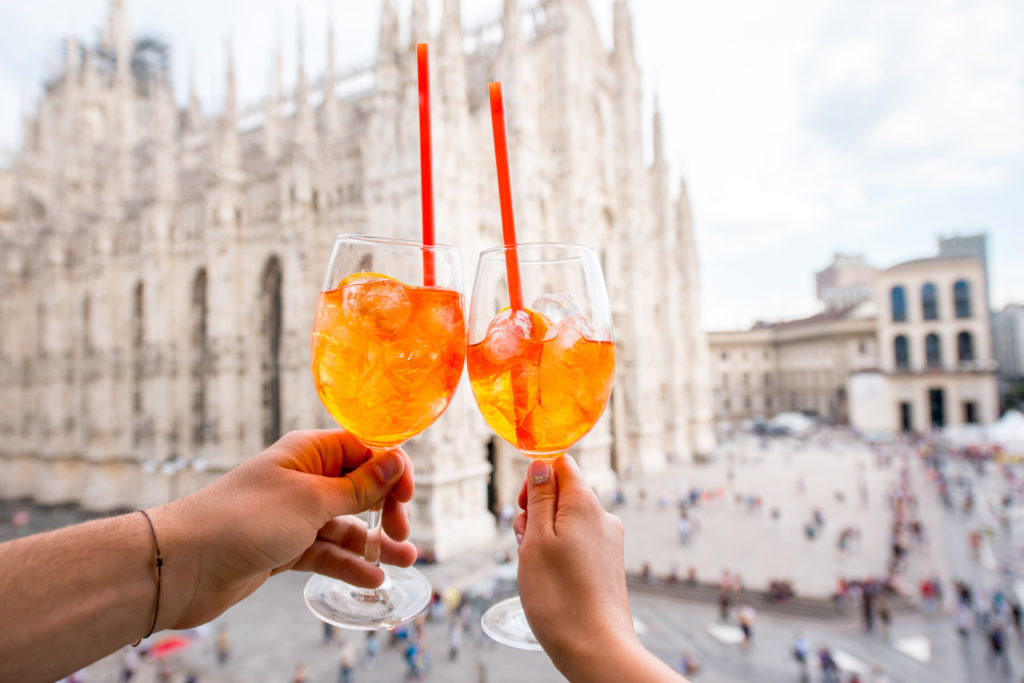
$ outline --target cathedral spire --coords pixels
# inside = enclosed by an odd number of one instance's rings
[[[659,101],[656,95],[654,102],[653,127],[654,165],[656,169],[665,166],[664,149],[662,127],[662,120]]]
[[[504,0],[503,7],[502,25],[503,33],[503,46],[506,48],[518,45],[521,41],[522,16],[518,0]]]
[[[154,100],[154,123],[153,138],[154,142],[153,185],[152,189],[154,200],[161,202],[173,202],[176,192],[175,144],[175,118],[176,110],[172,94],[168,83],[162,79],[155,83]]]
[[[399,19],[397,11],[394,4],[394,0],[383,0],[381,10],[378,45],[378,57],[379,61],[384,55],[390,55],[396,52],[399,46]]]
[[[336,78],[335,61],[335,44],[333,3],[328,0],[327,39],[326,71],[324,84],[323,103],[322,111],[323,115],[323,125],[326,132],[333,132],[336,126],[337,120]]]
[[[462,53],[462,33],[460,0],[444,0],[441,26],[440,39],[443,48],[449,51]]]
[[[225,95],[224,116],[225,126],[229,125],[233,128],[237,128],[237,89],[236,76],[233,53],[233,46],[232,41],[229,37],[225,42],[226,60],[226,78]]]
[[[188,101],[185,119],[185,127],[193,131],[198,125],[202,117],[201,103],[197,91],[197,80],[195,72],[195,59],[193,54],[189,64],[189,88]]]
[[[295,145],[306,150],[310,150],[313,143],[313,124],[312,113],[310,108],[305,69],[305,46],[302,10],[299,8],[297,22],[297,53],[298,69],[297,82],[295,94],[296,104],[294,122],[295,126],[294,137]]]
[[[632,19],[627,0],[615,0],[614,9],[614,51],[620,58],[635,61]]]
[[[236,168],[240,166],[240,141],[238,133],[237,108],[237,92],[232,43],[229,38],[225,43],[226,59],[225,94],[224,109],[221,121],[219,141],[220,151],[220,164],[227,168]]]
[[[110,0],[106,33],[107,46],[114,55],[116,60],[115,83],[126,84],[130,75],[131,47],[131,39],[127,23],[124,0]]]
[[[418,42],[429,42],[429,12],[427,0],[413,0],[411,15],[410,45],[414,47]]]

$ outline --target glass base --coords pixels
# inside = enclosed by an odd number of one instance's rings
[[[489,637],[502,644],[524,650],[541,651],[542,648],[534,636],[528,623],[519,597],[515,596],[497,603],[489,608],[481,618],[481,626],[483,630]]]
[[[431,584],[417,569],[380,565],[385,574],[384,583],[377,589],[366,589],[353,586],[341,581],[314,573],[304,588],[304,599],[309,608],[319,619],[342,628],[363,630],[390,629],[414,618],[427,607],[432,593]]]

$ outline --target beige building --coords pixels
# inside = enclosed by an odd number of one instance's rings
[[[464,28],[458,0],[444,0],[439,35],[430,35],[427,0],[413,0],[406,37],[394,1],[383,1],[376,61],[350,70],[336,69],[334,34],[328,26],[327,73],[313,80],[305,73],[301,35],[296,87],[285,90],[280,55],[268,98],[248,106],[237,102],[233,59],[225,65],[224,101],[204,108],[194,94],[181,109],[172,101],[166,50],[153,41],[133,42],[123,0],[111,0],[108,24],[97,46],[66,41],[63,64],[26,120],[22,144],[0,186],[0,497],[31,496],[44,503],[76,502],[94,509],[148,506],[194,488],[259,451],[285,430],[332,425],[313,390],[308,345],[317,293],[335,234],[349,232],[417,238],[420,207],[415,41],[431,39],[436,74],[433,93],[436,207],[439,240],[460,246],[467,293],[480,249],[501,243],[487,88],[490,79],[505,82],[520,237],[523,241],[576,241],[598,246],[604,261],[618,343],[615,391],[605,418],[575,450],[591,483],[607,489],[620,471],[659,471],[671,452],[683,457],[712,447],[708,348],[700,322],[699,273],[686,186],[671,187],[658,114],[653,119],[653,164],[644,162],[643,77],[635,58],[630,13],[624,0],[614,1],[614,48],[604,47],[588,2],[544,0],[522,9],[516,0],[505,0],[501,17],[482,26]],[[442,558],[486,540],[495,531],[490,511],[516,498],[526,462],[491,434],[464,385],[441,422],[407,445],[418,467],[412,539]]]
[[[900,432],[907,431],[924,432],[949,426],[992,423],[999,417],[996,372],[997,367],[993,357],[985,264],[980,258],[940,257],[908,261],[880,272],[876,285],[876,298],[880,302],[877,329],[880,358],[880,371],[854,377],[850,387],[853,400],[853,425],[868,431]]]
[[[892,433],[991,422],[999,417],[990,325],[983,235],[940,239],[940,256],[910,261],[885,270],[874,269],[859,256],[837,255],[831,265],[816,275],[817,292],[826,310],[807,318],[770,324],[762,323],[746,331],[709,333],[716,422],[730,424],[783,411],[798,411],[831,423],[850,424],[866,431]]]
[[[760,324],[746,331],[708,333],[711,352],[716,422],[732,424],[759,416],[767,418],[778,412],[793,411],[810,414],[830,423],[846,423],[849,418],[846,380],[851,373],[877,366],[874,306],[871,301],[829,310],[808,318],[771,324]]]

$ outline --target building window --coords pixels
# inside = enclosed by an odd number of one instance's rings
[[[764,386],[767,387],[771,387],[772,382],[770,373],[764,373]]]
[[[932,333],[925,338],[926,363],[929,368],[941,368],[942,364],[941,357],[941,347],[939,338],[936,334]]]
[[[965,319],[971,317],[970,297],[970,290],[968,282],[961,280],[955,283],[953,288],[955,307],[955,314],[957,319]]]
[[[748,411],[751,409],[751,400],[748,396],[744,399],[744,403],[745,407]]]
[[[957,337],[958,360],[960,363],[974,361],[973,340],[971,334],[965,331],[959,333]]]
[[[936,288],[934,284],[930,283],[926,283],[921,289],[922,303],[922,315],[925,320],[934,320],[938,319],[938,314]]]
[[[742,376],[742,382],[745,387],[749,385],[749,374],[745,371]]]
[[[909,347],[907,337],[903,335],[898,335],[894,341],[895,362],[898,370],[908,370],[910,365],[909,360]]]
[[[724,373],[722,375],[722,385],[724,388],[728,388],[728,375]]]
[[[721,351],[721,360],[725,361],[726,360],[728,359],[728,355],[727,352],[723,351],[722,353]]]
[[[765,403],[766,409],[770,410],[772,409],[773,401],[772,397],[768,396],[767,398],[766,396]]]
[[[723,402],[723,406],[725,411],[728,412],[730,409],[730,401],[727,397]]]
[[[906,301],[904,288],[901,286],[892,287],[891,294],[892,322],[902,322],[906,321]]]
[[[965,424],[974,424],[978,423],[977,410],[977,404],[973,401],[965,401],[963,404],[963,420]]]

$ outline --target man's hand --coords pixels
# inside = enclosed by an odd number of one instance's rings
[[[259,455],[193,495],[150,511],[165,560],[164,581],[158,628],[187,628],[209,621],[258,588],[269,576],[289,569],[318,572],[363,587],[377,587],[384,579],[383,571],[362,559],[366,535],[366,526],[359,519],[335,519],[340,516],[356,514],[383,500],[382,563],[409,567],[416,559],[416,548],[405,540],[410,533],[406,505],[414,493],[412,462],[400,448],[376,456],[343,430],[290,432]]]

